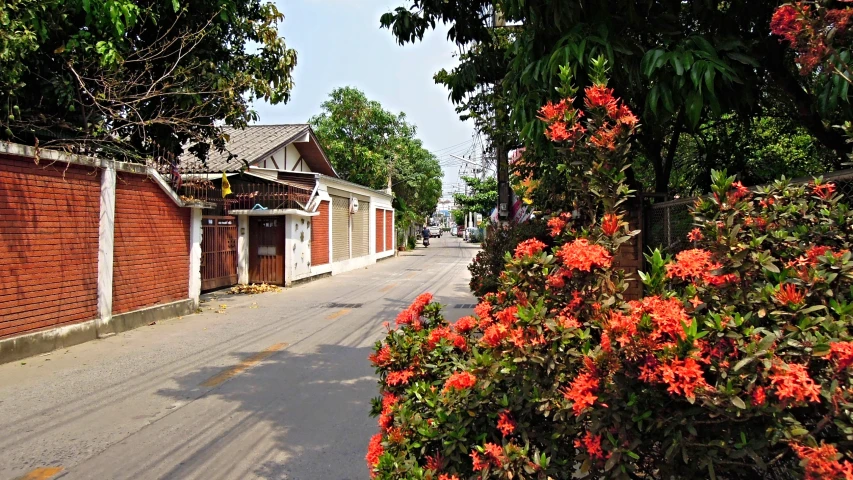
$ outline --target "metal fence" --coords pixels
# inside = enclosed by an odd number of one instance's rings
[[[653,195],[644,195],[643,200],[644,207],[643,220],[643,229],[644,245],[647,251],[659,248],[665,253],[674,254],[691,247],[686,235],[695,227],[691,213],[692,206],[699,197],[661,201],[655,201],[662,197]],[[853,198],[853,169],[830,173],[823,176],[825,181],[831,181],[836,184],[836,192],[841,194],[848,198]],[[811,182],[812,178],[793,179],[792,183],[801,184]]]

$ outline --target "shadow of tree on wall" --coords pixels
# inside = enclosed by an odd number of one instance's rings
[[[206,420],[210,425],[198,425],[198,431],[221,428],[215,436],[208,435],[200,442],[189,439],[180,451],[182,458],[170,463],[176,465],[161,478],[183,478],[194,476],[204,469],[206,478],[323,479],[367,479],[368,475],[364,459],[369,438],[377,430],[375,420],[369,417],[370,399],[377,395],[375,375],[367,357],[372,350],[368,347],[359,348],[336,345],[320,345],[314,353],[293,353],[285,349],[272,354],[262,362],[204,393],[208,388],[197,384],[199,378],[210,378],[220,373],[223,369],[205,367],[176,379],[179,387],[159,390],[158,394],[180,401],[196,397],[199,401],[209,396],[232,405],[215,409]],[[210,472],[210,468],[217,457],[233,455],[234,451],[248,446],[252,450],[227,470]],[[246,359],[257,352],[235,353],[235,358]],[[167,459],[150,459],[156,463]]]

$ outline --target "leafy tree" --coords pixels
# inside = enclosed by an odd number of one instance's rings
[[[436,79],[450,89],[451,99],[470,115],[488,119],[508,115],[509,121],[498,139],[511,147],[514,134],[528,149],[539,170],[553,170],[553,148],[544,140],[543,127],[537,120],[539,106],[557,97],[555,89],[559,84],[559,67],[568,64],[581,87],[590,84],[588,59],[603,55],[613,67],[610,86],[638,115],[642,126],[636,138],[637,148],[650,172],[651,187],[658,192],[668,192],[682,142],[705,124],[735,117],[752,126],[747,120],[762,117],[767,108],[779,103],[800,129],[831,152],[824,169],[837,166],[849,149],[841,132],[831,127],[834,119],[850,117],[850,106],[844,101],[825,101],[825,80],[816,74],[802,75],[789,52],[770,31],[770,20],[779,1],[677,2],[672,0],[596,2],[526,1],[407,0],[406,5],[382,16],[381,25],[390,29],[400,43],[417,41],[438,22],[450,23],[448,38],[464,46],[474,45],[456,69],[438,74]],[[493,29],[491,13],[497,5],[508,26]],[[832,88],[829,94],[846,99],[846,88]],[[709,150],[701,149],[690,161],[704,158]],[[643,174],[634,167],[628,177]]]
[[[343,178],[375,189],[387,189],[389,176],[393,162],[400,157],[401,152],[405,147],[400,140],[414,137],[414,128],[406,123],[404,113],[396,115],[384,109],[379,102],[369,100],[364,93],[354,87],[342,87],[332,91],[327,101],[322,104],[323,112],[310,120],[335,168]]]
[[[458,193],[454,194],[454,200],[464,214],[471,212],[488,216],[497,205],[498,196],[497,185],[497,179],[493,177],[487,178],[482,180],[475,177],[463,176],[462,179],[467,185],[467,194]]]
[[[397,199],[397,225],[404,229],[435,210],[442,189],[441,178],[443,173],[435,156],[423,147],[422,141],[415,137],[416,127],[408,123],[404,113],[394,114],[384,109],[379,102],[368,99],[364,93],[354,87],[343,87],[334,90],[327,101],[322,104],[323,112],[310,120],[335,169],[344,179],[376,189],[386,189],[390,186]]]
[[[192,144],[191,150],[203,159],[211,145],[222,148],[227,140],[220,126],[241,127],[258,117],[248,106],[257,98],[275,104],[288,101],[293,84],[291,74],[296,62],[296,54],[278,34],[278,24],[284,17],[273,4],[255,0],[222,0],[215,2],[192,0],[8,0],[0,12],[0,135],[5,140],[66,148],[81,153],[103,153],[129,161],[150,158],[152,153],[181,154],[185,145]]]

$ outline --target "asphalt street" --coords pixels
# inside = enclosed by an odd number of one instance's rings
[[[376,431],[376,420],[369,417],[370,399],[378,394],[375,373],[367,358],[375,341],[384,336],[383,322],[390,321],[420,293],[432,291],[450,319],[471,313],[475,298],[469,293],[467,267],[478,248],[446,234],[429,245],[363,269],[289,288],[280,292],[255,295],[207,294],[202,302],[203,313],[166,321],[104,339],[0,367],[0,479],[327,479],[368,479],[364,458],[369,437]]]

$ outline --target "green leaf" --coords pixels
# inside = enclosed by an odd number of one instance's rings
[[[746,405],[742,399],[739,397],[735,396],[730,399],[732,404],[738,408],[742,409],[746,409]]]
[[[174,12],[178,12],[180,8],[180,4],[179,0],[172,0],[172,5]]]
[[[689,94],[686,103],[686,109],[687,119],[691,129],[695,129],[698,126],[701,116],[703,105],[702,97],[700,93],[694,91]]]

